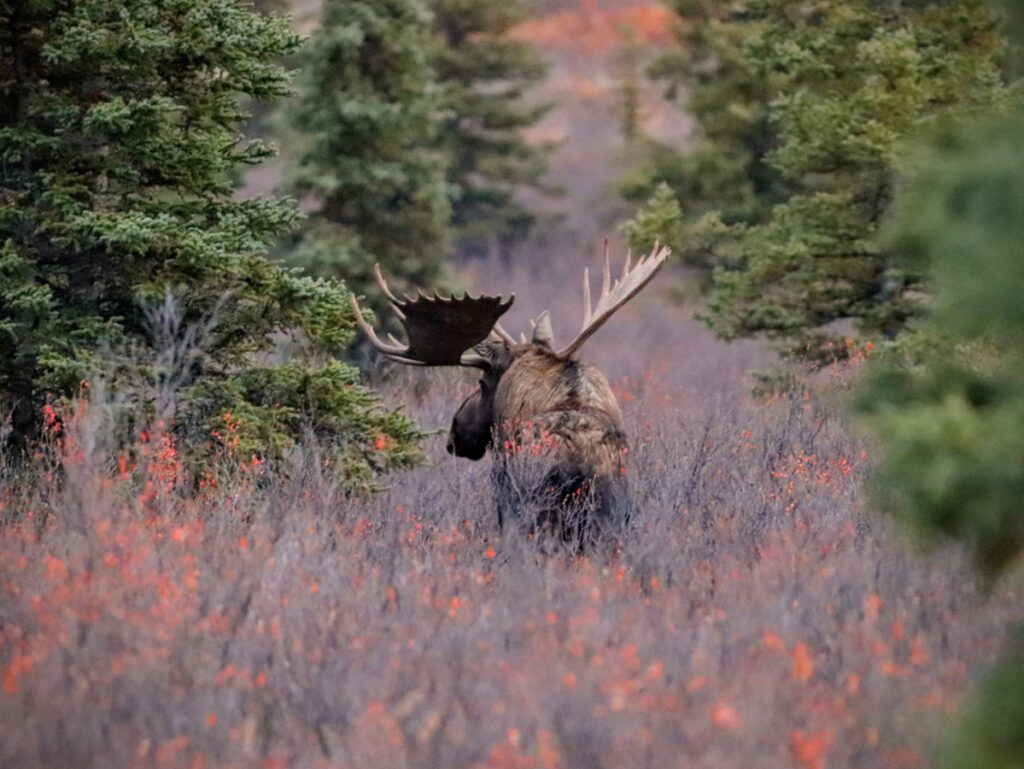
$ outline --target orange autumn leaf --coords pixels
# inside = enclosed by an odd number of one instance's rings
[[[814,672],[815,666],[813,657],[807,646],[802,642],[798,642],[794,648],[793,655],[793,675],[798,681],[805,682],[809,680]]]
[[[474,769],[536,769],[537,765],[535,759],[522,753],[516,745],[505,743],[498,743],[492,747],[487,759],[486,763],[479,763],[474,765]]]
[[[855,695],[859,693],[861,680],[859,675],[855,673],[851,673],[847,679],[846,690],[848,694]]]
[[[3,688],[5,692],[12,694],[18,692],[18,686],[17,679],[18,675],[21,671],[21,667],[18,665],[17,660],[4,669],[3,680]]]
[[[646,678],[651,681],[659,680],[664,674],[665,666],[662,660],[658,659],[651,662],[648,667],[646,673]]]
[[[881,660],[878,665],[879,669],[885,676],[895,678],[905,678],[911,675],[911,669],[906,666],[900,665],[889,660]]]
[[[877,594],[870,594],[865,600],[864,604],[865,618],[870,622],[874,622],[878,617],[883,605],[883,600],[881,596]]]
[[[690,693],[694,693],[698,692],[708,684],[709,680],[708,676],[704,675],[699,675],[690,680],[687,685],[687,691]]]
[[[775,651],[784,652],[786,647],[785,641],[778,635],[772,631],[765,631],[762,638],[762,642],[765,648]]]
[[[623,9],[606,9],[592,3],[583,3],[580,9],[565,9],[525,20],[511,30],[508,36],[514,40],[525,40],[549,49],[573,50],[593,56],[604,55],[616,49],[624,41],[625,30],[629,29],[644,45],[664,45],[670,43],[672,31],[678,21],[670,10],[656,3],[646,3]]]
[[[905,637],[905,631],[904,626],[901,620],[897,619],[893,621],[891,628],[891,637],[894,642],[901,642]]]
[[[537,736],[538,746],[537,753],[542,769],[559,769],[562,765],[562,758],[555,735],[551,731],[544,729],[540,729]]]
[[[827,756],[833,740],[832,734],[827,728],[816,732],[807,732],[795,728],[790,734],[790,746],[792,754],[802,767],[806,769],[825,769]]]
[[[67,569],[64,563],[61,559],[50,556],[46,556],[43,560],[45,568],[45,576],[47,580],[56,581],[64,578],[67,574]]]
[[[726,703],[720,701],[711,708],[711,718],[712,722],[716,727],[724,729],[735,729],[741,726],[742,720],[737,710],[732,706]]]

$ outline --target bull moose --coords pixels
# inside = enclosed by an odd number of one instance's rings
[[[490,449],[494,457],[499,527],[513,504],[510,493],[523,487],[514,476],[516,455],[537,455],[540,446],[548,470],[534,479],[532,493],[541,499],[535,525],[580,548],[617,522],[625,495],[623,456],[627,450],[620,408],[605,376],[596,368],[573,358],[586,341],[619,309],[647,285],[666,262],[671,249],[657,246],[633,265],[628,254],[621,276],[613,282],[606,245],[601,293],[595,305],[591,304],[589,272],[583,271],[584,318],[581,330],[567,346],[556,350],[549,314],[545,311],[532,322],[532,338],[516,341],[498,322],[512,305],[515,297],[490,296],[447,298],[435,294],[399,298],[392,293],[378,266],[375,270],[380,287],[405,329],[409,342],[403,345],[393,336],[383,342],[365,319],[354,296],[355,319],[375,349],[394,362],[417,366],[461,366],[481,369],[479,387],[461,405],[453,419],[447,442],[448,453],[477,461]]]

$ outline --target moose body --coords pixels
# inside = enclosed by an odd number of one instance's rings
[[[492,451],[499,523],[503,527],[509,511],[532,507],[532,525],[580,548],[622,520],[625,483],[623,460],[628,447],[618,403],[604,375],[597,368],[574,359],[575,352],[615,311],[641,290],[664,264],[670,250],[657,247],[649,258],[639,260],[633,270],[628,256],[621,278],[612,284],[606,252],[602,291],[596,307],[591,309],[589,276],[584,273],[584,320],[582,330],[566,348],[555,351],[549,316],[545,311],[533,323],[532,339],[514,340],[497,321],[513,302],[496,297],[441,298],[437,296],[397,299],[378,272],[379,284],[406,328],[410,343],[382,342],[363,317],[354,299],[357,321],[377,349],[393,360],[412,365],[458,365],[479,368],[482,372],[478,389],[463,402],[453,419],[447,445],[448,453],[476,461]]]
[[[536,527],[579,546],[623,518],[621,508],[626,496],[626,480],[622,463],[628,447],[618,403],[603,373],[595,367],[560,357],[544,344],[528,343],[508,347],[508,368],[488,373],[498,381],[495,387],[484,376],[480,388],[465,401],[453,419],[448,442],[448,453],[471,459],[481,459],[489,447],[495,455],[494,474],[499,526],[504,526],[508,512],[530,507]]]

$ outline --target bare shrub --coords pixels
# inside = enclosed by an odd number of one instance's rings
[[[835,415],[800,397],[761,406],[729,393],[700,398],[642,374],[629,389],[631,521],[617,548],[576,557],[540,546],[523,531],[500,537],[486,467],[445,458],[439,436],[431,447],[437,465],[398,475],[384,494],[354,499],[340,494],[312,446],[277,467],[224,460],[198,493],[184,493],[174,440],[150,430],[127,450],[104,438],[103,404],[95,398],[69,417],[63,439],[41,447],[33,483],[4,483],[0,552],[0,765],[16,767],[289,766],[392,767],[825,767],[830,769],[920,766],[926,733],[955,708],[979,665],[991,657],[1005,622],[1019,611],[1008,594],[983,602],[951,552],[930,559],[913,554],[860,507],[860,481],[868,450],[849,437]],[[445,419],[451,395],[428,376],[414,414],[426,424]]]

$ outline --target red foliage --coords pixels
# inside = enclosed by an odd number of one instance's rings
[[[830,730],[825,729],[812,733],[808,733],[800,729],[794,729],[790,736],[790,747],[796,761],[805,769],[825,769],[827,756],[833,741],[833,735]]]
[[[638,755],[656,766],[761,766],[771,769],[866,769],[921,766],[921,749],[908,739],[916,713],[954,710],[971,674],[997,649],[998,628],[1021,607],[997,595],[985,609],[948,563],[907,554],[883,528],[864,519],[857,501],[864,451],[820,411],[780,401],[768,407],[728,404],[729,412],[683,411],[682,430],[673,415],[686,396],[668,391],[656,373],[639,379],[632,451],[625,457],[638,506],[634,525],[618,550],[579,557],[547,550],[511,531],[499,536],[486,500],[486,467],[439,474],[434,467],[396,477],[389,492],[373,499],[340,498],[327,480],[297,478],[226,457],[197,494],[185,475],[173,440],[156,427],[111,457],[82,447],[104,444],[81,434],[89,409],[55,417],[63,437],[41,448],[39,474],[29,486],[0,486],[0,764],[31,768],[57,751],[68,765],[182,769],[195,766],[352,766],[562,769],[590,761],[592,744],[609,766],[634,766]],[[671,406],[649,396],[664,391]]]
[[[580,0],[579,9],[559,11],[549,15],[527,20],[510,31],[511,38],[532,42],[544,49],[562,48],[572,50],[588,56],[604,55],[618,48],[630,33],[642,45],[667,46],[674,38],[678,18],[666,7],[657,3],[650,3],[624,8],[609,9],[601,8],[597,0]]]
[[[793,652],[793,675],[796,680],[800,682],[805,682],[809,680],[814,673],[815,666],[813,658],[807,646],[802,642],[798,642],[795,646]]]

